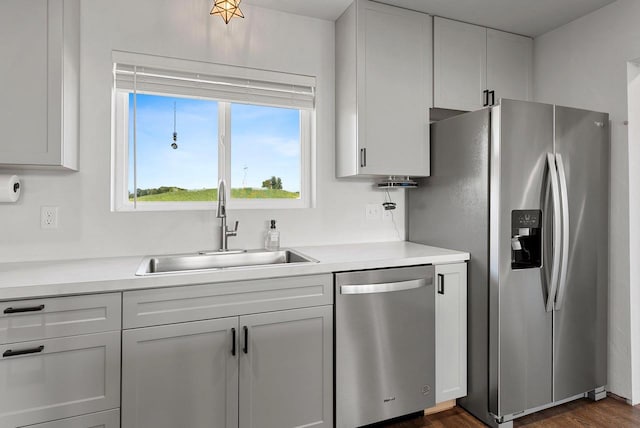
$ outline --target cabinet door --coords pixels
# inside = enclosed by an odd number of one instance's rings
[[[29,426],[24,428],[120,428],[120,416],[118,408],[113,410],[66,419]]]
[[[434,17],[434,107],[457,110],[472,111],[483,107],[485,101],[483,92],[486,88],[486,66],[487,50],[486,41],[486,28],[475,25]]]
[[[228,428],[237,427],[238,409],[238,350],[233,331],[237,329],[237,317],[128,330],[123,333],[122,426],[126,428],[174,428],[178,427],[201,428]]]
[[[495,104],[501,98],[527,101],[531,99],[532,91],[532,66],[533,42],[531,38],[521,36],[491,29],[487,29],[487,88],[495,92]]]
[[[83,414],[117,408],[120,403],[120,331],[9,344],[0,346],[0,389],[3,393],[0,399],[0,427],[16,427],[75,416]]]
[[[77,157],[79,65],[79,38],[80,0],[1,0],[0,5],[0,55],[3,61],[0,70],[0,90],[4,106],[0,115],[0,128],[3,132],[3,143],[0,147],[0,165],[50,166],[77,169]]]
[[[436,398],[437,403],[465,396],[467,392],[467,267],[465,262],[460,264],[436,265],[435,270],[437,283],[436,292]]]
[[[358,2],[357,62],[358,66],[358,142],[360,150],[365,150],[360,159],[360,174],[426,176],[429,172],[429,124],[428,111],[431,99],[431,18],[425,14],[371,2]]]
[[[332,306],[317,307],[244,316],[240,317],[241,334],[240,377],[240,428],[252,428],[333,427],[333,343],[332,339],[333,311]]]
[[[0,55],[4,64],[0,69],[0,86],[5,106],[0,115],[0,127],[4,135],[1,152],[0,163],[4,163],[18,157],[22,153],[38,153],[47,150],[47,37],[48,20],[46,0],[1,0],[0,5],[0,40]]]

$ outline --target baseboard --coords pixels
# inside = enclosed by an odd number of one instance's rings
[[[456,401],[454,400],[448,400],[450,401],[445,401],[437,404],[434,407],[427,409],[424,410],[424,415],[428,415],[438,413],[443,411],[448,410],[456,406]]]

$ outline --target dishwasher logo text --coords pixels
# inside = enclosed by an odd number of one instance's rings
[[[382,401],[384,401],[384,403],[388,403],[396,400],[396,397],[388,397],[390,398],[386,398]]]

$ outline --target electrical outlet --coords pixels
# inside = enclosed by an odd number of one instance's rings
[[[367,203],[366,208],[365,216],[367,220],[373,221],[381,219],[381,214],[382,208],[380,204],[368,204]]]
[[[41,209],[41,229],[57,229],[58,225],[58,207],[44,206]]]

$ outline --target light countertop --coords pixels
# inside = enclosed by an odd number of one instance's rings
[[[13,263],[0,263],[0,300],[21,299],[90,293],[113,292],[172,286],[199,284],[328,273],[332,272],[428,264],[444,264],[469,260],[469,253],[439,248],[404,241],[390,242],[298,247],[292,249],[319,261],[316,263],[290,264],[218,269],[204,272],[186,272],[138,276],[134,274],[145,257],[141,256]]]

